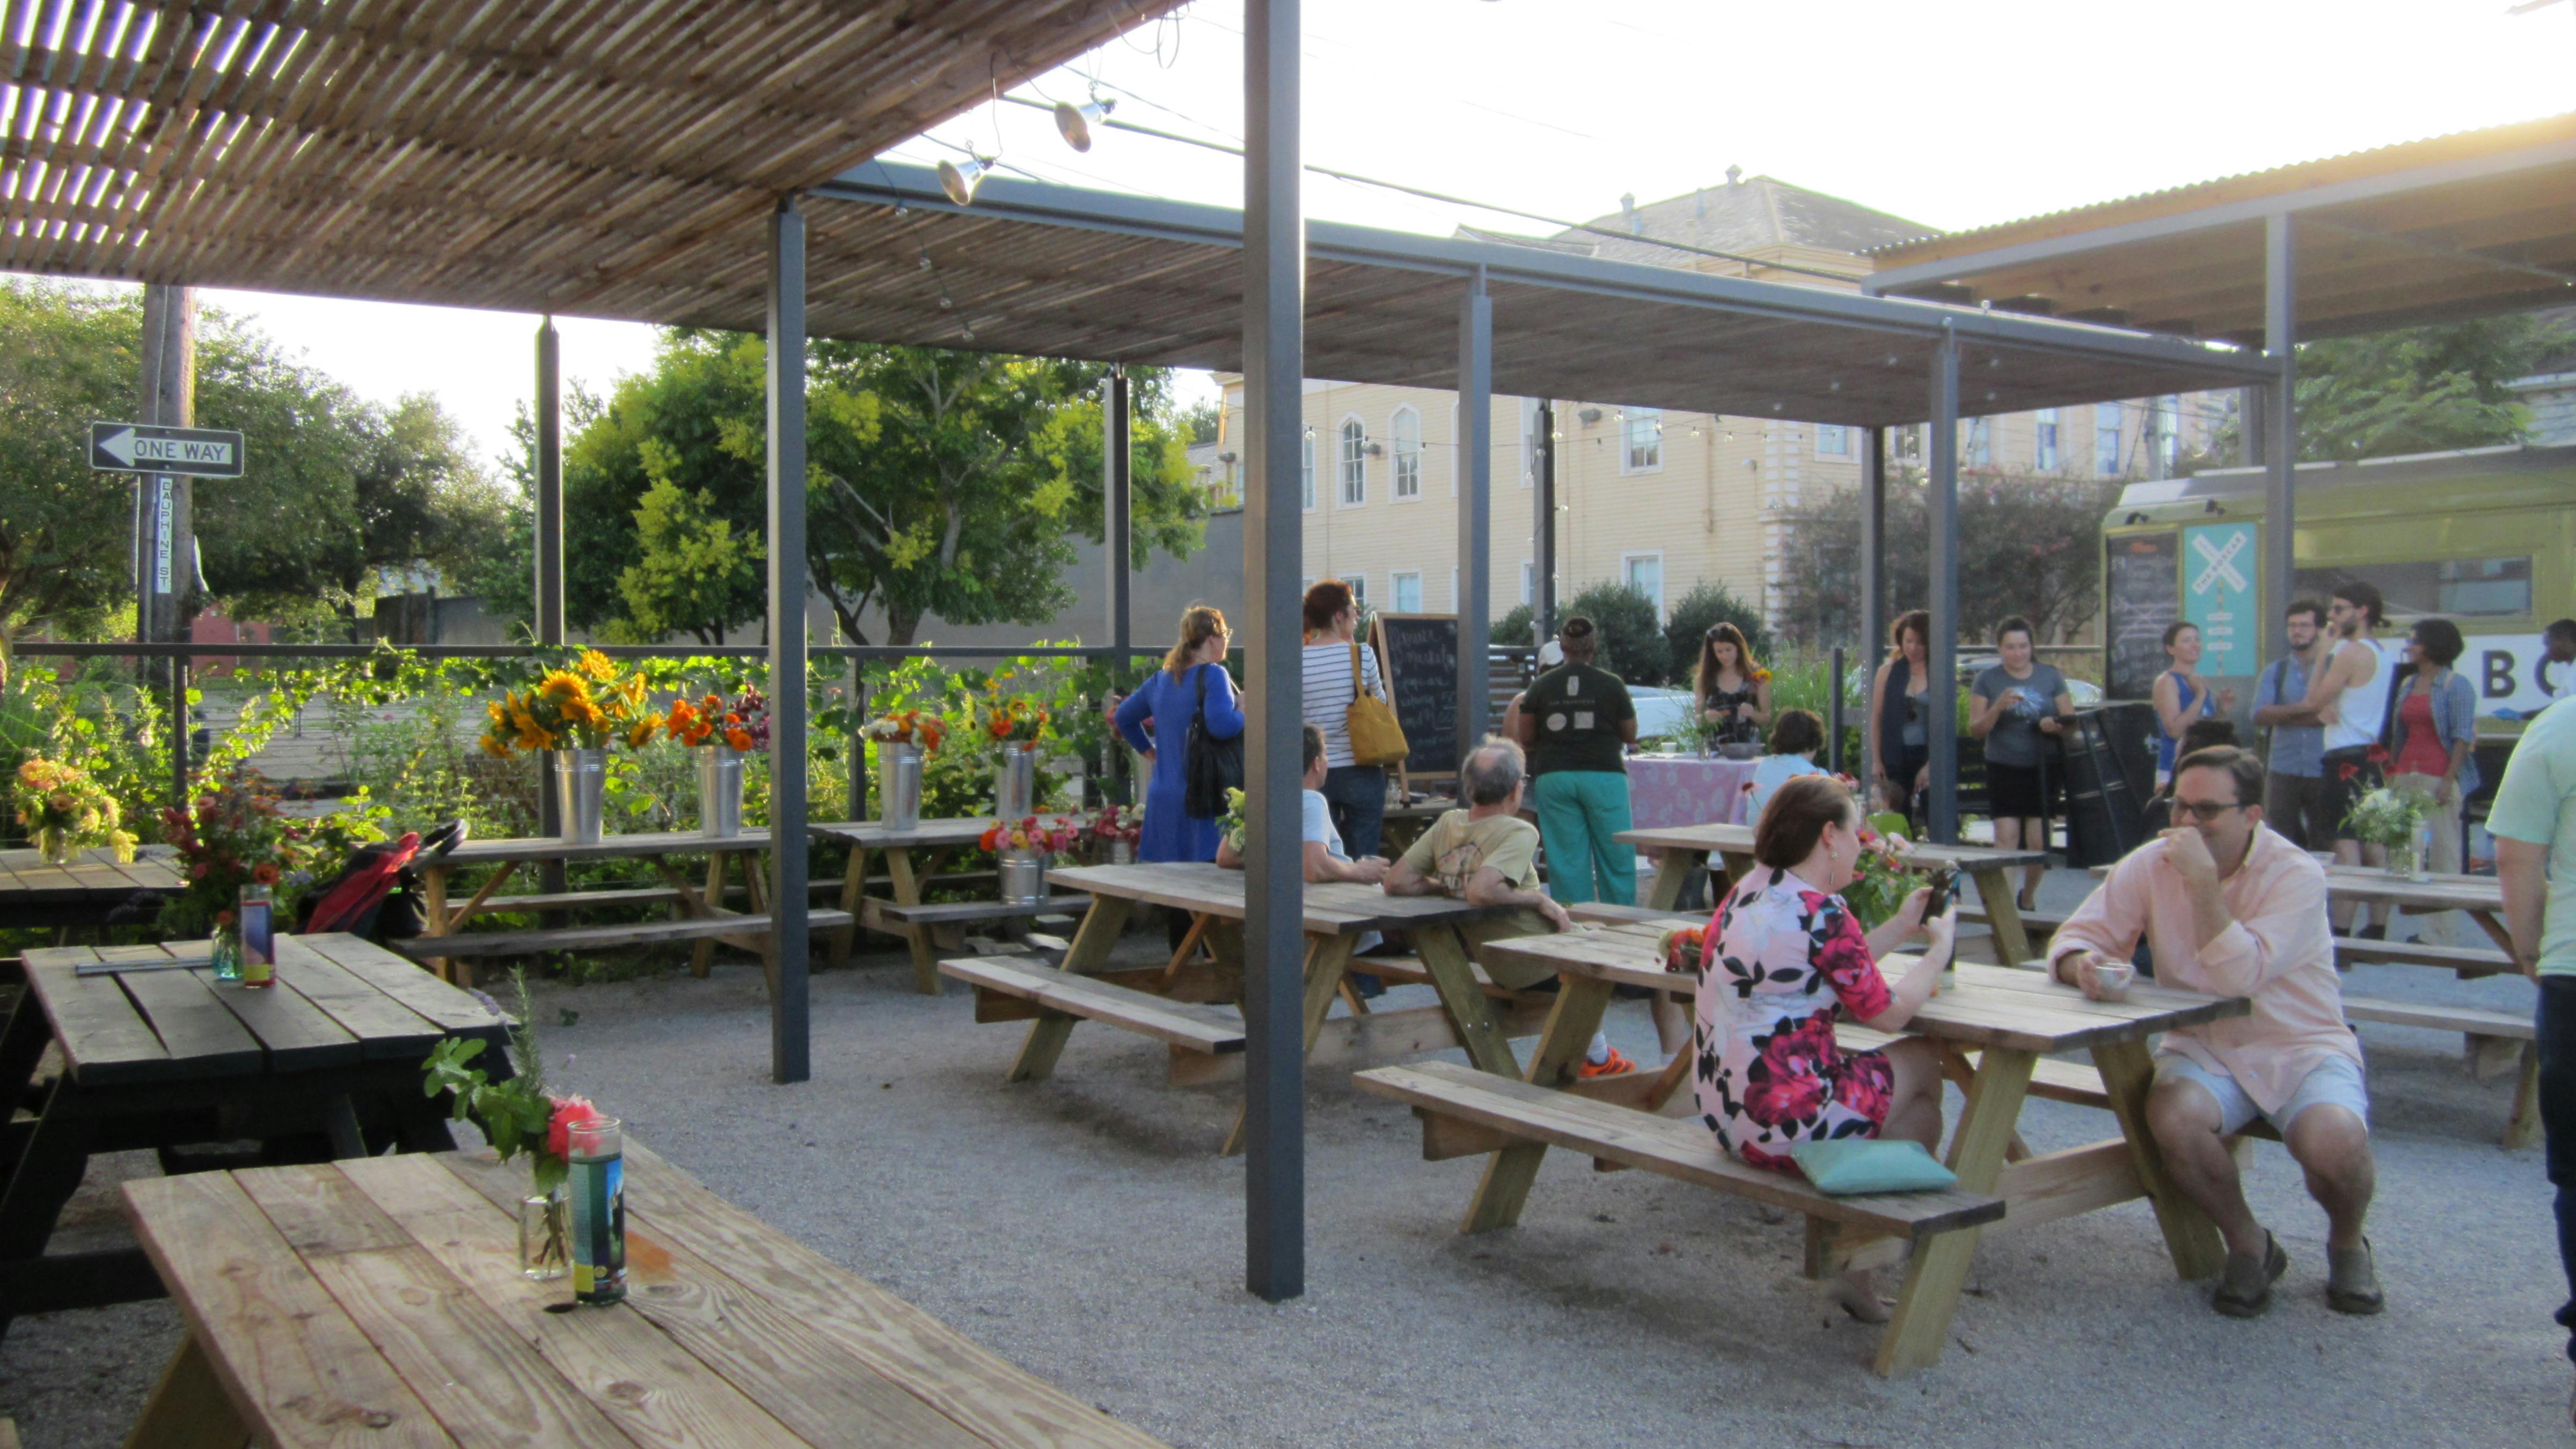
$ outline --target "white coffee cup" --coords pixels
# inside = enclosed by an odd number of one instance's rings
[[[2112,1002],[2125,1002],[2136,975],[2135,967],[2130,963],[2096,962],[2094,966],[2095,986],[2092,994],[2095,999]]]

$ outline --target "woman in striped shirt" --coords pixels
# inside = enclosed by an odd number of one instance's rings
[[[1347,583],[1327,578],[1310,587],[1303,600],[1304,643],[1302,669],[1304,719],[1324,735],[1327,771],[1322,790],[1333,824],[1353,859],[1378,855],[1386,801],[1384,769],[1354,762],[1345,716],[1356,696],[1355,678],[1381,699],[1386,695],[1374,649],[1357,643],[1358,605]]]

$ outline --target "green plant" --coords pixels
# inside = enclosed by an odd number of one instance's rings
[[[1652,598],[1627,584],[1601,583],[1586,589],[1565,605],[1559,618],[1581,615],[1594,620],[1603,644],[1596,662],[1633,686],[1658,686],[1669,680],[1669,648]]]
[[[1745,636],[1755,661],[1768,665],[1774,655],[1774,643],[1759,608],[1734,596],[1721,581],[1708,580],[1695,587],[1673,606],[1664,631],[1669,650],[1670,678],[1677,687],[1692,688],[1706,631],[1721,621],[1733,623]]]
[[[1535,613],[1531,605],[1521,603],[1491,623],[1489,637],[1494,644],[1511,646],[1531,646],[1534,642]]]
[[[534,1009],[523,968],[512,968],[516,1013],[508,1028],[514,1072],[496,1084],[485,1070],[469,1065],[488,1045],[482,1038],[451,1037],[441,1042],[423,1062],[423,1095],[434,1099],[449,1093],[453,1120],[473,1122],[504,1163],[524,1152],[531,1157],[533,1186],[538,1195],[550,1194],[565,1181],[568,1171],[568,1135],[572,1125],[601,1115],[586,1098],[554,1098],[545,1091],[542,1054],[533,1025]]]
[[[2343,822],[2362,843],[2391,848],[2411,848],[2434,803],[2427,794],[2410,788],[2383,785],[2364,794],[2349,810]]]

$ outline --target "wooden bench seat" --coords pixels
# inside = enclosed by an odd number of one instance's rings
[[[1622,905],[1604,902],[1589,902],[1567,906],[1568,915],[1576,921],[1607,924],[1636,923],[1677,927],[1706,925],[1709,918],[1708,913],[1662,911],[1647,907]]]
[[[1181,1002],[1088,977],[1001,957],[941,961],[940,973],[987,992],[1031,1002],[1050,1013],[1102,1022],[1163,1041],[1175,1047],[1210,1055],[1238,1054],[1245,1049],[1244,1027],[1240,1015],[1226,1008]]]
[[[2442,946],[2422,941],[2384,941],[2338,936],[2334,940],[2338,964],[2389,964],[2418,965],[2455,970],[2462,978],[2514,973],[2518,970],[2506,954],[2492,948]]]
[[[463,932],[441,936],[421,936],[388,943],[389,948],[413,960],[458,959],[532,955],[552,951],[583,951],[609,947],[766,934],[767,916],[729,915],[713,917],[509,932]],[[816,910],[809,912],[809,929],[818,932],[849,924],[851,917],[839,910]]]
[[[1874,1234],[1909,1239],[2002,1219],[2006,1206],[2001,1198],[1957,1191],[1835,1197],[1819,1193],[1796,1174],[1753,1168],[1724,1153],[1697,1119],[1669,1118],[1448,1063],[1434,1062],[1411,1066],[1377,1068],[1354,1075],[1360,1089],[1410,1106],[1431,1132],[1433,1119],[1449,1119],[1491,1132],[1498,1139],[1535,1142],[1697,1184]]]
[[[1051,895],[1040,901],[1019,904],[990,901],[941,902],[910,906],[869,897],[862,902],[863,921],[873,928],[883,923],[921,926],[1004,920],[1053,915],[1078,915],[1090,906],[1091,897],[1081,894]]]

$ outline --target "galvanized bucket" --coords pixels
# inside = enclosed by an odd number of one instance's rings
[[[1041,902],[1046,899],[1045,870],[1046,856],[1033,850],[1007,848],[998,853],[998,897],[1005,904],[1029,904]]]
[[[567,844],[597,844],[602,839],[604,790],[607,750],[580,748],[554,751],[555,774],[561,818],[561,840]]]
[[[1019,822],[1034,813],[1035,752],[1015,745],[1006,745],[995,774],[995,808],[997,817],[1004,823]]]
[[[879,787],[879,820],[887,830],[901,832],[913,831],[919,827],[923,777],[923,754],[920,746],[908,743],[881,742],[877,744]]]
[[[732,838],[742,833],[745,763],[743,753],[726,746],[712,746],[699,749],[698,769],[701,806],[701,835],[710,838]]]

